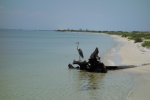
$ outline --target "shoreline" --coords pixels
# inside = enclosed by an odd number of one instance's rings
[[[133,40],[129,40],[118,35],[114,35],[103,33],[102,34],[110,36],[115,39],[113,40],[116,42],[114,46],[107,51],[106,52],[103,56],[103,57],[107,57],[104,59],[108,65],[135,65],[138,67],[132,68],[121,70],[122,71],[132,76],[133,78],[133,84],[134,84],[133,88],[128,94],[126,98],[128,100],[146,100],[150,98],[149,92],[150,92],[150,57],[150,49],[148,49],[144,47],[142,47],[140,43],[134,43],[134,41]],[[118,59],[120,60],[115,60]],[[91,33],[90,31],[89,33]]]
[[[130,74],[134,77],[134,90],[130,92],[127,98],[127,100],[148,100],[146,99],[150,98],[149,92],[150,92],[150,61],[150,50],[143,47],[141,47],[139,43],[135,43],[131,40],[126,39],[119,36],[114,35],[116,36],[109,35],[111,36],[118,42],[123,43],[123,46],[121,46],[118,53],[121,57],[121,64],[124,65],[137,65],[137,67],[135,68],[125,69],[126,72]],[[144,64],[146,65],[143,65]]]
[[[114,40],[115,43],[112,48],[108,49],[109,50],[105,52],[103,56],[104,60],[104,64],[105,62],[108,66],[111,65],[109,66],[121,65],[122,58],[121,57],[118,53],[120,50],[124,45],[122,42],[118,41],[117,40],[116,36],[112,35],[110,35],[106,34],[106,35],[111,36]]]

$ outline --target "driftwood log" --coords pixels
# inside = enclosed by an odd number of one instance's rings
[[[72,64],[68,64],[68,66],[70,69],[74,69],[85,70],[91,72],[98,72],[107,73],[107,70],[116,70],[129,68],[138,67],[133,65],[128,65],[114,66],[106,66],[100,61],[100,57],[98,55],[99,52],[97,47],[95,50],[91,55],[89,60],[87,61],[89,62],[85,61],[76,61],[74,60]],[[78,66],[79,67],[75,67],[72,65],[77,64]]]
[[[99,72],[106,73],[107,71],[106,67],[105,66],[101,61],[100,63],[100,57],[98,55],[99,51],[97,47],[95,50],[91,55],[87,63],[87,61],[82,61],[78,60],[80,61],[75,61],[74,59],[73,64],[76,64],[80,66],[75,68],[78,68],[76,69],[84,70],[92,72]],[[70,68],[74,68],[73,65],[69,64],[68,67]]]
[[[105,66],[107,70],[115,70],[124,69],[138,67],[134,65],[119,65],[117,66]],[[72,64],[68,64],[68,68],[79,69],[80,69],[80,66],[76,67],[75,68]],[[82,71],[82,68],[81,69]]]

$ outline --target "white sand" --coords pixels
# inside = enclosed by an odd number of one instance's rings
[[[143,64],[150,63],[150,50],[147,49],[140,46],[140,44],[136,43],[134,43],[134,42],[130,40],[130,42],[128,39],[120,37],[121,36],[112,36],[115,37],[118,42],[122,42],[124,45],[121,49],[119,53],[119,54],[122,58],[123,59],[122,64],[125,65],[138,65],[138,67],[125,70],[131,74],[133,74],[135,83],[135,87],[134,91],[130,94],[128,100],[149,100],[150,98],[150,64],[141,66],[141,64]]]

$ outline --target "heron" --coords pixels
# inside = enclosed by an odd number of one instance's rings
[[[81,61],[81,58],[80,57],[84,58],[82,50],[79,48],[79,42],[75,43],[77,44],[77,50],[79,54],[79,61]]]

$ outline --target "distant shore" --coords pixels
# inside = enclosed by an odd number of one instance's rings
[[[94,32],[99,33],[127,33],[127,31],[108,31],[94,30],[90,30],[86,29],[86,30],[81,29],[77,30],[73,29],[59,29],[55,31],[66,32],[91,32],[96,33]],[[136,33],[141,32],[146,33],[144,32],[150,33],[150,31],[132,31],[132,33]],[[129,31],[129,33],[130,33],[130,32]]]
[[[124,31],[103,31],[89,30],[85,29],[87,30],[78,29],[80,30],[76,30],[70,29],[72,30],[68,29],[67,30],[65,29],[61,30],[57,30],[55,31],[64,32],[84,32],[88,33],[86,32],[91,33],[102,33],[112,35],[118,35],[122,37],[127,38],[131,40],[134,40],[134,43],[141,43],[141,46],[145,47],[150,48],[150,32],[146,31],[145,32],[143,31],[134,31],[130,32]]]

